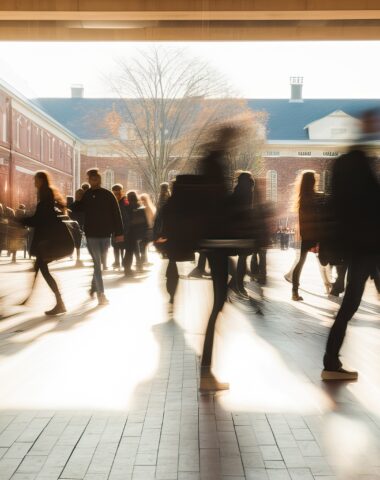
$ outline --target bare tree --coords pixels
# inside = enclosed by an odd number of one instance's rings
[[[112,85],[120,100],[115,104],[113,112],[107,115],[105,121],[107,128],[118,141],[118,151],[141,176],[153,195],[157,197],[160,183],[167,181],[170,170],[182,171],[185,167],[189,169],[199,154],[198,147],[205,142],[209,128],[217,122],[221,122],[245,114],[249,111],[245,101],[234,97],[224,78],[210,68],[207,63],[196,58],[190,58],[184,50],[172,49],[158,47],[150,50],[144,50],[132,59],[118,61],[119,73],[111,78]]]

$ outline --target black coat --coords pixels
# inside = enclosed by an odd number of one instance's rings
[[[21,219],[21,223],[27,226],[35,228],[30,248],[30,254],[47,262],[68,256],[73,252],[74,246],[74,242],[67,227],[57,214],[56,205],[53,193],[50,189],[46,195],[46,197],[38,202],[36,210],[33,216]]]

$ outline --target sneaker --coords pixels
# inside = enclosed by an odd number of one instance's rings
[[[54,308],[48,311],[45,311],[45,315],[50,316],[54,316],[61,315],[65,313],[66,313],[66,308],[63,302],[58,302]]]
[[[88,292],[91,299],[93,299],[95,295],[95,290],[92,288],[90,288]]]
[[[229,390],[229,383],[227,383],[219,382],[211,372],[210,372],[206,374],[201,373],[200,384],[199,392],[203,393],[210,393],[218,391]]]
[[[203,272],[202,272],[197,268],[199,267],[195,267],[188,275],[189,278],[202,278],[203,276]]]
[[[98,293],[98,305],[100,306],[104,306],[109,304],[109,300],[107,298],[104,293],[100,293],[99,295]]]
[[[325,370],[327,369],[322,370],[321,376],[322,380],[327,381],[332,381],[336,380],[340,381],[345,380],[357,380],[358,378],[358,372],[356,371],[348,371],[342,368],[340,368],[336,370]]]

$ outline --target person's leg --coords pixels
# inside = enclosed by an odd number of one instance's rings
[[[261,285],[265,285],[266,284],[267,272],[267,262],[266,258],[267,254],[267,250],[264,248],[260,248],[258,254],[259,261],[258,268],[258,281]]]
[[[135,242],[134,249],[134,254],[136,261],[136,270],[141,272],[142,270],[143,272],[142,252],[141,251],[142,246],[140,240],[136,240]]]
[[[251,257],[250,266],[250,271],[251,277],[256,277],[259,273],[259,266],[258,251],[256,250],[254,250]]]
[[[205,273],[206,257],[206,253],[202,252],[199,252],[199,256],[197,264],[195,268],[189,273],[188,277],[202,278],[203,274]]]
[[[348,280],[346,289],[342,303],[328,337],[324,359],[324,368],[328,371],[335,371],[340,369],[342,365],[339,359],[339,353],[344,340],[348,322],[349,322],[359,307],[364,290],[366,282],[370,275],[373,265],[374,259],[372,256],[364,257],[360,256],[353,259],[350,263],[348,269]]]
[[[114,262],[113,264],[114,268],[119,268],[120,266],[120,259],[121,249],[118,247],[113,247],[114,257]]]
[[[318,265],[322,279],[323,282],[325,287],[326,293],[329,294],[332,286],[331,277],[331,268],[329,264],[325,265],[322,265],[318,259],[317,257],[317,259]]]
[[[179,280],[179,277],[177,265],[175,261],[171,260],[169,260],[169,261],[166,272],[166,288],[169,295],[170,296],[169,303],[172,304],[174,303],[174,298],[177,288]]]
[[[87,237],[87,245],[88,249],[93,261],[94,269],[91,291],[98,294],[104,293],[104,288],[102,276],[102,254],[104,257],[104,250],[102,242],[103,239],[99,238]]]
[[[340,265],[336,265],[337,277],[333,285],[331,290],[331,294],[335,296],[339,296],[339,294],[344,292],[345,288],[345,280],[348,267],[347,263],[344,263]]]
[[[40,258],[36,259],[36,271],[40,271],[43,277],[50,288],[54,294],[56,298],[56,306],[52,310],[45,312],[48,315],[55,315],[65,313],[66,309],[64,304],[57,284],[55,280],[52,276],[49,270],[47,263]]]
[[[132,267],[134,246],[134,242],[132,240],[130,236],[127,239],[125,248],[124,261],[123,259],[124,269],[125,275],[131,275],[132,273]]]
[[[212,355],[216,322],[219,314],[223,307],[227,296],[228,262],[228,256],[221,252],[211,252],[208,257],[212,277],[214,293],[214,302],[207,326],[201,363],[201,374],[200,391],[207,391],[224,390],[229,388],[228,384],[219,382],[214,376],[211,371]]]
[[[208,255],[208,259],[211,271],[214,292],[213,294],[214,300],[212,309],[207,326],[205,339],[201,363],[202,367],[211,367],[212,354],[213,346],[215,325],[218,316],[223,307],[227,297],[228,263],[228,256],[223,253],[216,252],[212,252]]]
[[[299,296],[298,292],[300,276],[301,272],[307,256],[309,245],[302,241],[301,246],[300,257],[296,266],[295,267],[293,271],[292,280],[292,296],[293,300],[302,300],[302,297]]]
[[[247,270],[247,256],[246,254],[242,254],[238,256],[238,258],[236,276],[236,285],[239,292],[243,294],[248,294],[247,293],[244,286],[244,280]]]

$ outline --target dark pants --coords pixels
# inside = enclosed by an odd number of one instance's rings
[[[377,255],[356,255],[350,261],[348,267],[348,276],[346,289],[341,306],[339,310],[334,323],[330,331],[326,348],[326,353],[324,357],[324,367],[328,370],[334,370],[339,369],[342,365],[339,359],[339,353],[344,340],[345,335],[348,323],[356,312],[360,305],[366,282],[376,267],[378,259]]]
[[[203,350],[201,366],[204,367],[211,367],[212,354],[214,338],[215,326],[218,316],[222,309],[227,298],[228,284],[228,254],[222,251],[216,251],[208,253],[207,257],[210,267],[213,285],[213,292],[214,300],[212,309],[207,326]]]
[[[39,270],[46,282],[57,298],[59,298],[60,294],[57,283],[50,273],[47,263],[41,259],[42,258],[37,257],[35,263],[35,272],[36,276]]]
[[[104,288],[102,274],[102,264],[105,256],[106,256],[109,246],[109,238],[103,238],[87,237],[87,247],[92,258],[94,266],[94,270],[91,287],[91,291],[98,293],[104,293]]]
[[[315,242],[306,241],[302,240],[301,242],[300,257],[297,264],[294,269],[292,277],[293,291],[297,291],[299,286],[300,277],[308,252],[315,244]]]
[[[117,247],[113,247],[114,255],[114,266],[119,268],[122,263],[123,255],[123,248]]]
[[[130,235],[126,242],[125,250],[124,263],[124,269],[126,273],[131,272],[133,260],[133,256],[135,256],[137,269],[140,269],[142,266],[141,255],[138,240],[131,235]]]
[[[179,280],[179,277],[177,265],[175,261],[173,260],[169,260],[169,261],[166,272],[166,285],[167,291],[170,297],[170,303],[174,303],[174,298],[177,288]]]
[[[260,283],[265,283],[267,274],[267,265],[266,258],[267,252],[265,248],[260,248],[252,253],[250,268],[252,276],[255,276]]]

